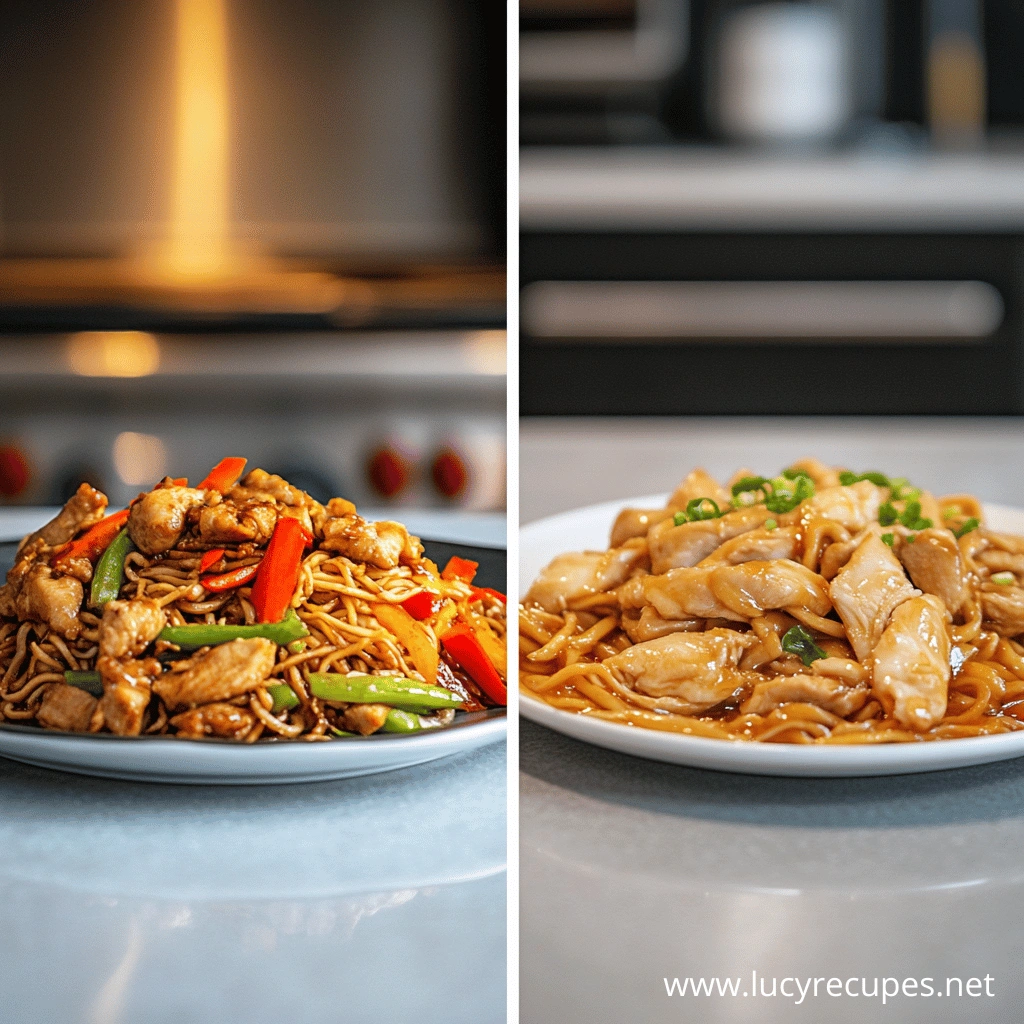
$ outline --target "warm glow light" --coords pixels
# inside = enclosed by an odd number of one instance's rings
[[[161,439],[156,436],[132,432],[123,432],[116,437],[113,448],[113,461],[116,472],[124,483],[131,486],[152,486],[165,475],[167,462],[167,450]]]
[[[468,360],[473,370],[481,375],[504,375],[506,371],[506,332],[502,330],[480,330],[469,336],[466,343]]]
[[[65,352],[68,363],[73,372],[85,376],[118,377],[139,377],[155,373],[159,366],[160,358],[159,345],[156,338],[148,333],[136,331],[98,331],[76,333],[69,336],[66,343]]]
[[[216,275],[224,269],[228,256],[228,96],[226,0],[176,0],[176,146],[169,245],[166,254],[166,270],[191,277]]]

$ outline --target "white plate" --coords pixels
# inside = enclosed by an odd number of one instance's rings
[[[930,742],[856,746],[792,745],[721,740],[672,734],[612,723],[563,711],[521,694],[519,708],[524,717],[584,742],[640,757],[703,768],[763,775],[832,777],[906,774],[974,765],[1024,756],[1024,731],[992,736]],[[668,498],[665,494],[620,500],[587,507],[541,520],[522,528],[520,543],[520,577],[523,594],[544,566],[561,552],[606,548],[612,523],[622,507],[662,508]],[[987,524],[1002,531],[1024,534],[1024,511],[986,503],[985,510]]]
[[[396,770],[468,751],[503,739],[506,731],[506,717],[504,708],[460,715],[452,726],[409,736],[382,735],[325,742],[281,741],[248,745],[219,740],[181,740],[162,737],[125,737],[47,732],[33,726],[0,725],[0,756],[33,765],[87,775],[130,780],[183,784],[261,785],[324,781]]]

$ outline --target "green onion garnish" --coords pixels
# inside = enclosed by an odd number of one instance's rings
[[[894,534],[890,532],[881,535],[880,538],[882,542],[886,544],[892,548],[894,545]]]
[[[688,501],[685,511],[679,511],[674,514],[673,519],[674,526],[679,526],[689,522],[703,521],[721,517],[725,514],[714,500],[710,498],[703,497]]]
[[[942,516],[943,520],[949,520],[955,518],[960,514],[960,510],[954,506],[951,506],[942,511]]]
[[[1013,585],[1017,582],[1015,577],[1010,571],[1006,571],[993,574],[990,578],[991,582],[1001,586]]]
[[[799,656],[804,665],[809,667],[813,661],[827,657],[827,653],[817,645],[809,632],[803,626],[797,625],[788,630],[784,635],[781,642],[782,648],[785,652]]]
[[[768,531],[775,530],[778,526],[778,522],[774,519],[767,519],[764,523],[764,528]]]
[[[899,522],[907,528],[913,530],[921,530],[929,528],[934,524],[930,518],[921,516],[921,503],[915,499],[907,501],[904,510],[899,516]]]
[[[974,517],[970,517],[964,522],[960,528],[953,531],[955,536],[959,539],[968,533],[978,529],[980,525],[980,521]]]
[[[865,480],[871,482],[877,486],[884,487],[891,487],[890,479],[882,473],[875,471],[868,471],[861,474],[856,474],[849,471],[841,472],[839,477],[841,485],[848,486]]]
[[[887,501],[880,506],[878,516],[878,522],[884,526],[890,526],[896,523],[899,517],[899,513],[895,507],[891,502]]]

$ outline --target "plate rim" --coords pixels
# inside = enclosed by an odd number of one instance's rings
[[[1024,756],[1024,730],[999,735],[901,743],[832,746],[797,744],[764,744],[664,732],[595,719],[554,708],[518,689],[520,716],[584,743],[643,758],[694,767],[758,775],[826,777],[878,776],[943,770]],[[534,520],[520,529],[520,569],[531,542],[550,531],[569,526],[582,515],[594,517],[616,513],[625,507],[658,507],[667,501],[667,493],[625,498],[596,503]],[[1024,509],[983,501],[985,513],[1024,517]],[[520,599],[531,582],[520,573]]]

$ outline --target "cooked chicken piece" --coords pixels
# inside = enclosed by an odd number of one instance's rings
[[[307,507],[318,503],[306,492],[293,486],[280,476],[255,468],[248,473],[240,482],[228,491],[227,497],[234,501],[241,503],[248,500],[274,501],[292,507]]]
[[[599,552],[589,551],[563,554],[555,558],[539,575],[526,595],[525,603],[539,605],[547,611],[555,613],[562,611],[573,602],[592,594],[608,592],[623,583],[645,558],[645,547],[641,544],[630,544],[623,547]]]
[[[799,529],[795,527],[784,527],[767,530],[762,527],[750,531],[724,543],[700,563],[700,565],[734,565],[756,560],[793,559],[797,557],[801,541]]]
[[[226,703],[212,703],[179,714],[170,719],[170,723],[177,731],[178,737],[189,738],[215,737],[241,740],[248,734],[257,721],[256,715],[247,707],[239,707]]]
[[[93,714],[97,705],[97,699],[81,688],[61,683],[55,683],[48,686],[36,715],[37,721],[45,728],[76,732],[88,732]]]
[[[850,658],[836,655],[820,658],[813,661],[810,667],[811,674],[832,677],[851,685],[862,683],[869,683],[871,679],[871,673],[869,668]],[[825,640],[824,644],[836,642]]]
[[[132,541],[141,552],[148,555],[160,554],[169,550],[179,541],[186,528],[188,511],[203,505],[205,500],[204,491],[192,488],[173,486],[148,492],[132,505],[127,526]]]
[[[22,621],[29,620],[45,623],[66,639],[73,640],[79,636],[83,627],[78,617],[84,596],[82,582],[70,576],[56,577],[48,565],[36,563],[29,568],[15,600],[17,616]]]
[[[639,643],[677,632],[693,632],[703,630],[703,620],[694,618],[671,620],[661,618],[650,604],[640,610],[639,616],[626,614],[622,618],[622,626],[633,643]]]
[[[368,563],[383,569],[396,568],[401,562],[406,563],[417,561],[422,555],[422,546],[417,537],[410,536],[406,528],[401,523],[386,521],[368,522],[358,515],[350,514],[328,519],[323,526],[323,547],[356,561]]]
[[[873,679],[873,692],[882,704],[901,724],[923,732],[937,723],[945,714],[950,673],[950,638],[947,626],[947,611],[940,599],[932,595],[925,595],[905,601],[894,610],[889,623],[874,650]]]
[[[891,549],[873,534],[868,534],[843,568],[834,578],[830,587],[831,599],[846,629],[849,640],[859,660],[863,662],[870,655],[882,634],[894,609],[903,602],[920,594],[906,578],[902,566]]]
[[[916,533],[912,543],[901,542],[898,549],[898,556],[915,586],[924,592],[938,596],[950,612],[955,614],[969,597],[969,587],[956,539],[949,530],[934,527]]]
[[[865,705],[870,694],[869,687],[865,683],[850,685],[842,680],[821,675],[800,673],[795,675],[772,677],[756,684],[751,695],[740,707],[742,713],[764,715],[786,703],[805,703],[814,705],[843,718],[858,711]]]
[[[731,493],[701,467],[691,472],[678,486],[669,499],[667,507],[672,510],[683,510],[691,500],[699,498],[709,498],[714,500],[722,510],[731,502]]]
[[[225,501],[215,505],[203,507],[199,513],[199,532],[203,541],[211,544],[226,543],[230,544],[249,541],[259,544],[267,543],[272,535],[278,518],[276,506],[272,503],[256,500],[248,500],[243,502]]]
[[[263,638],[234,640],[217,646],[204,653],[193,656],[184,670],[166,672],[154,682],[153,688],[170,708],[182,708],[222,701],[253,690],[268,677],[274,666],[277,646],[271,640]]]
[[[733,612],[718,600],[711,588],[711,578],[716,568],[681,567],[658,576],[648,575],[635,577],[619,588],[618,597],[622,609],[653,607],[659,618],[670,620],[721,618],[745,623],[746,618]]]
[[[888,493],[867,480],[849,486],[829,487],[819,491],[800,506],[800,517],[803,525],[815,518],[826,518],[839,523],[850,531],[858,531],[877,519],[879,508]]]
[[[980,595],[984,620],[992,624],[995,631],[1004,636],[1015,637],[1024,632],[1024,590],[1016,586],[999,586],[998,590],[982,591]]]
[[[17,599],[26,578],[40,555],[45,555],[49,550],[44,540],[38,539],[30,544],[26,544],[19,549],[17,560],[5,577],[7,581],[0,589],[0,615],[9,618],[17,618]]]
[[[805,458],[791,464],[790,469],[805,472],[813,481],[817,490],[835,487],[840,485],[840,474],[838,470],[825,464],[814,458]]]
[[[619,547],[627,541],[634,538],[646,536],[651,528],[666,519],[671,519],[674,514],[671,508],[647,510],[643,509],[625,508],[618,515],[612,529],[610,540],[610,547]]]
[[[378,731],[383,725],[391,710],[389,706],[381,704],[369,703],[365,704],[353,704],[348,706],[342,715],[342,725],[344,730],[358,733],[362,735],[369,735]]]
[[[101,655],[97,660],[97,667],[103,684],[104,694],[100,700],[98,710],[102,718],[102,724],[113,733],[120,735],[140,735],[145,713],[151,697],[151,684],[161,671],[160,663],[155,659],[134,660]]]
[[[753,560],[736,565],[721,566],[714,569],[710,578],[710,587],[716,598],[731,611],[747,618],[753,618],[769,610],[791,608],[806,609],[816,615],[825,616],[831,609],[828,587],[824,579],[798,562],[785,559],[770,561]]]
[[[154,600],[144,598],[132,600],[112,600],[105,605],[99,629],[99,654],[117,658],[139,655],[159,634],[166,624],[166,614]]]
[[[672,709],[687,713],[701,712],[726,700],[741,684],[742,678],[736,669],[743,651],[757,642],[757,635],[718,628],[700,633],[675,633],[635,645],[603,662],[625,685],[654,698],[674,698]]]
[[[661,574],[675,568],[695,566],[709,556],[723,543],[763,525],[773,515],[763,506],[754,506],[730,512],[718,518],[685,523],[675,527],[672,519],[667,519],[651,528],[648,534],[648,540],[653,574]]]
[[[54,519],[24,539],[19,547],[19,552],[36,540],[42,540],[47,546],[54,548],[69,542],[82,530],[92,526],[103,518],[109,501],[106,496],[86,483],[82,483]]]

